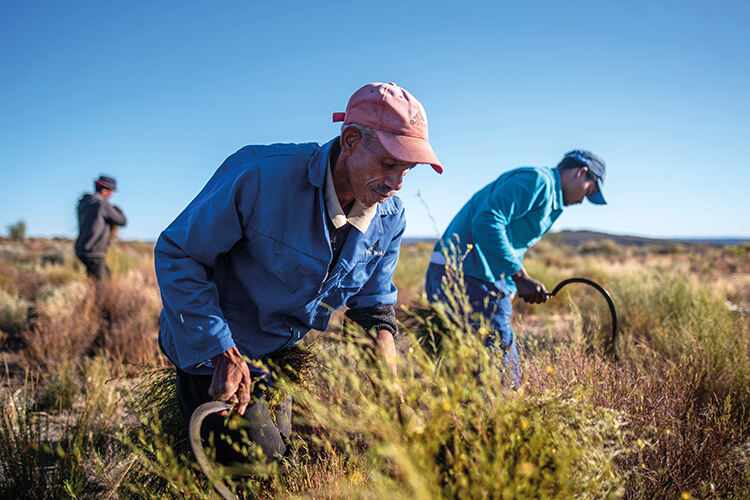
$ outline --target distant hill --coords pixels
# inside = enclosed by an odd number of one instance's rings
[[[619,235],[590,231],[561,231],[553,234],[565,244],[572,246],[577,246],[587,242],[605,240],[603,239],[611,240],[622,246],[665,246],[672,245],[676,243],[689,244],[699,244],[715,246],[719,246],[736,245],[744,243],[750,243],[750,238],[678,238],[653,238],[625,235]]]
[[[698,244],[714,246],[720,246],[737,245],[745,243],[750,243],[750,237],[744,238],[729,237],[721,238],[653,238],[625,235],[620,235],[591,231],[565,231],[550,233],[548,236],[556,239],[564,244],[575,247],[588,242],[597,242],[603,240],[611,240],[622,246],[654,246],[658,247],[672,245],[676,243],[687,244]],[[431,243],[435,242],[437,238],[420,238],[404,238],[404,244]]]

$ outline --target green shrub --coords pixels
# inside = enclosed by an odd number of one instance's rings
[[[17,296],[12,296],[0,288],[0,331],[10,334],[14,334],[19,332],[26,326],[29,304],[26,300]]]
[[[749,253],[750,253],[750,243],[743,243],[736,245],[732,245],[724,247],[724,250],[730,254],[736,257],[743,257]]]
[[[481,342],[487,326],[474,330],[469,324],[464,296],[456,295],[447,307],[437,306],[439,322],[419,316],[415,319],[428,331],[442,339],[438,357],[426,352],[415,337],[403,331],[405,352],[399,362],[400,382],[406,401],[425,425],[420,425],[398,406],[392,375],[380,357],[365,347],[373,341],[366,335],[347,330],[335,343],[324,346],[319,361],[326,369],[316,375],[314,391],[295,391],[295,399],[303,409],[297,420],[313,429],[312,440],[317,448],[355,457],[364,450],[367,466],[362,472],[367,479],[356,496],[398,495],[413,498],[568,498],[572,496],[599,498],[622,491],[621,478],[612,459],[625,448],[621,414],[614,411],[596,407],[584,386],[573,386],[563,391],[551,390],[536,391],[532,388],[514,393],[508,389],[497,360]]]
[[[137,418],[137,426],[118,431],[117,438],[122,445],[119,460],[131,464],[118,487],[118,493],[126,496],[133,495],[137,498],[214,498],[213,489],[204,476],[195,469],[187,433],[177,401],[175,389],[176,376],[174,369],[158,369],[147,373],[133,388],[127,400],[128,404]]]
[[[81,385],[74,366],[69,362],[67,362],[46,374],[41,393],[36,401],[38,410],[66,410],[71,408],[74,400],[81,392]]]
[[[71,265],[70,267],[54,266],[47,266],[39,270],[39,275],[42,286],[49,285],[54,287],[61,286],[74,281],[81,281],[85,279],[85,276]]]
[[[0,498],[42,499],[75,498],[93,485],[87,483],[84,462],[93,452],[90,436],[86,431],[86,411],[77,419],[68,419],[61,423],[55,423],[47,413],[34,411],[33,389],[28,385],[14,394],[7,392],[0,394]]]
[[[586,242],[578,247],[578,252],[583,255],[590,254],[595,254],[608,257],[617,257],[624,254],[624,249],[613,240],[611,239],[601,239],[603,240]]]
[[[10,239],[17,239],[21,240],[25,238],[26,232],[26,223],[22,220],[20,220],[15,223],[8,225],[8,235]]]
[[[131,271],[136,271],[140,269],[145,261],[152,262],[152,256],[151,252],[144,255],[144,253],[140,246],[136,246],[126,243],[119,243],[111,246],[107,254],[106,259],[107,264],[111,271],[113,276],[125,274]],[[153,264],[150,264],[150,268],[153,268]]]
[[[750,408],[750,336],[746,323],[725,306],[725,299],[721,293],[712,291],[693,278],[688,277],[668,278],[661,275],[651,275],[645,280],[634,280],[624,277],[616,280],[621,318],[621,347],[628,352],[627,357],[633,363],[650,363],[650,357],[643,354],[644,350],[651,350],[674,364],[700,367],[704,374],[699,382],[701,390],[707,391],[707,397],[723,400],[729,395],[740,407]]]

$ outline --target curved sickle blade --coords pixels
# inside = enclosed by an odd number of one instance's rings
[[[204,419],[209,415],[232,409],[234,406],[223,401],[211,401],[198,406],[194,411],[191,416],[189,424],[189,437],[191,446],[195,457],[201,469],[207,477],[217,492],[226,500],[237,500],[237,497],[226,487],[221,476],[210,462],[204,451],[200,433],[201,425]]]
[[[615,344],[617,332],[617,316],[614,303],[608,291],[600,285],[592,280],[585,278],[575,277],[564,280],[557,285],[552,292],[549,293],[548,296],[555,296],[562,288],[571,283],[581,283],[586,284],[594,288],[601,293],[607,302],[612,320],[612,328],[611,337],[606,347],[605,352],[617,360],[617,355],[615,349]]]

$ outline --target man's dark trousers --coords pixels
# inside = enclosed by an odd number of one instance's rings
[[[233,449],[220,435],[228,435],[232,442],[241,445],[245,444],[240,431],[245,431],[249,440],[260,446],[267,458],[277,459],[285,455],[288,447],[286,443],[289,437],[291,428],[291,398],[287,398],[278,405],[275,412],[276,425],[271,418],[269,408],[261,390],[257,388],[252,395],[252,400],[243,417],[247,423],[236,430],[230,430],[225,424],[225,418],[216,414],[207,416],[202,425],[201,434],[206,445],[209,435],[213,433],[213,442],[216,449],[216,461],[224,465],[247,462],[247,458]],[[177,394],[184,421],[187,426],[193,412],[199,405],[213,400],[208,393],[212,375],[192,375],[177,368]]]
[[[111,278],[111,273],[109,267],[107,266],[105,257],[93,257],[77,255],[78,259],[83,263],[86,268],[87,275],[99,281]]]

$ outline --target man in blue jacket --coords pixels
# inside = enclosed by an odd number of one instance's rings
[[[255,363],[247,364],[242,357],[262,362],[268,355],[299,342],[309,329],[326,330],[331,312],[347,304],[347,315],[365,328],[376,332],[377,345],[395,373],[395,305],[398,293],[392,279],[405,226],[404,209],[395,194],[401,187],[403,176],[418,163],[430,164],[439,174],[443,170],[429,144],[425,109],[412,95],[394,84],[371,83],[358,90],[350,99],[345,113],[334,113],[333,121],[343,121],[342,134],[326,144],[279,144],[245,147],[229,157],[185,210],[161,233],[155,248],[155,266],[163,304],[160,322],[160,343],[165,354],[177,367],[177,393],[186,421],[197,406],[212,399],[237,402],[236,411],[246,418],[250,435],[270,458],[285,452],[282,436],[289,433],[288,419],[277,428],[270,424],[266,402],[260,397],[250,398],[254,382],[262,378],[265,371]],[[214,420],[214,430],[226,430]]]
[[[502,350],[505,356],[506,376],[514,387],[519,384],[518,356],[515,336],[510,324],[511,302],[515,293],[529,303],[542,303],[548,301],[548,292],[542,283],[528,275],[523,266],[523,256],[551,227],[565,206],[581,203],[585,196],[594,204],[607,204],[601,192],[606,176],[606,166],[602,159],[588,151],[575,150],[566,154],[556,168],[521,167],[507,172],[475,194],[457,214],[435,246],[426,275],[426,292],[430,301],[437,302],[445,299],[444,289],[447,261],[458,255],[462,261],[466,291],[474,310],[487,318],[493,333],[484,341],[488,347]]]

